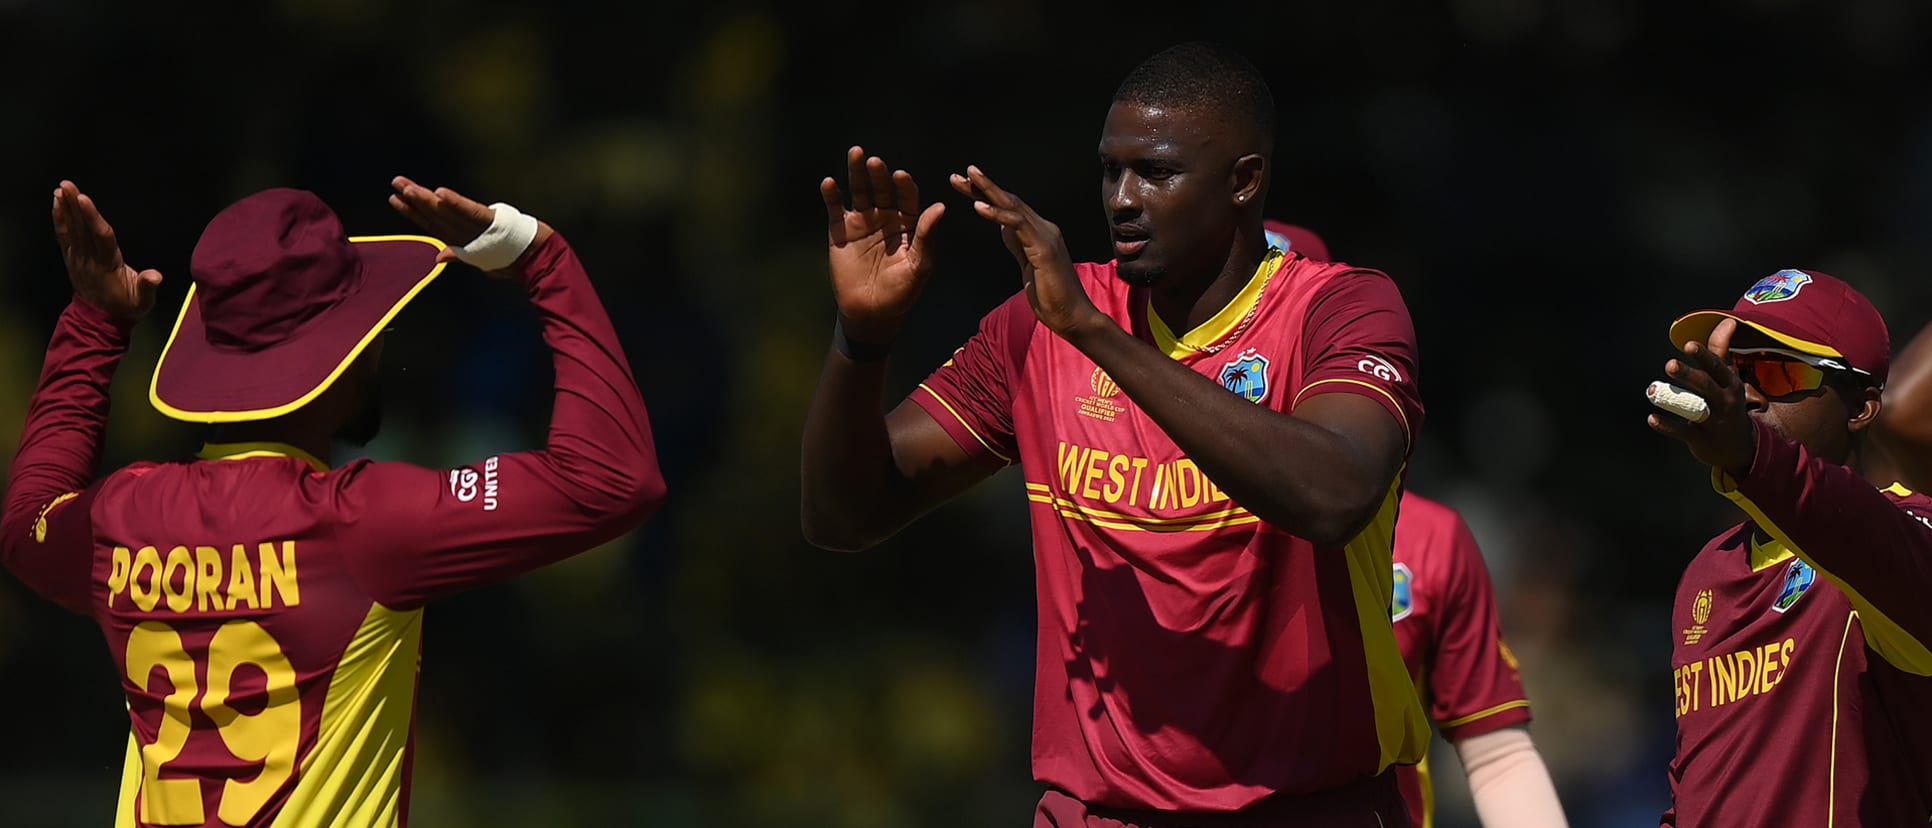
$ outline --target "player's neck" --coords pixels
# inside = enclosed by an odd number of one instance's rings
[[[1213,317],[1229,304],[1255,274],[1268,252],[1264,236],[1250,236],[1241,232],[1219,271],[1208,271],[1167,280],[1151,289],[1150,301],[1155,313],[1171,328],[1179,333],[1193,330]]]
[[[325,465],[333,465],[332,453],[333,439],[307,430],[289,428],[287,424],[275,421],[224,424],[215,426],[209,438],[209,443],[228,445],[233,444],[266,443],[292,446],[313,457]]]

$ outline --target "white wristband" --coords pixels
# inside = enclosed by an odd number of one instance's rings
[[[468,244],[452,248],[458,259],[479,269],[487,271],[502,270],[514,264],[523,254],[535,238],[539,222],[533,217],[522,213],[512,206],[501,202],[490,205],[495,214],[492,225]]]

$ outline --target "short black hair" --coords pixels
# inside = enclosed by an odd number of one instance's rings
[[[1256,126],[1264,151],[1273,147],[1276,122],[1276,105],[1264,75],[1238,51],[1227,45],[1197,40],[1170,47],[1145,60],[1128,74],[1116,91],[1112,102],[1151,106],[1164,106],[1192,110],[1225,118],[1234,123],[1247,123]]]

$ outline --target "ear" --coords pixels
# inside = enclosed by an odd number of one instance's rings
[[[1877,420],[1882,407],[1882,389],[1868,385],[1861,385],[1859,395],[1847,397],[1847,407],[1851,416],[1848,422],[1848,430],[1854,434],[1862,432],[1871,427]]]
[[[1250,206],[1260,209],[1265,198],[1268,169],[1268,162],[1265,156],[1258,154],[1246,154],[1237,159],[1232,169],[1230,181],[1232,191],[1231,195],[1237,208]]]

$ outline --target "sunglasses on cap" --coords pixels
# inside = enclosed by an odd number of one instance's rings
[[[1767,397],[1779,397],[1818,390],[1825,384],[1829,370],[1854,376],[1864,382],[1870,383],[1870,375],[1832,359],[1778,348],[1733,348],[1730,353],[1730,361],[1741,377]]]

